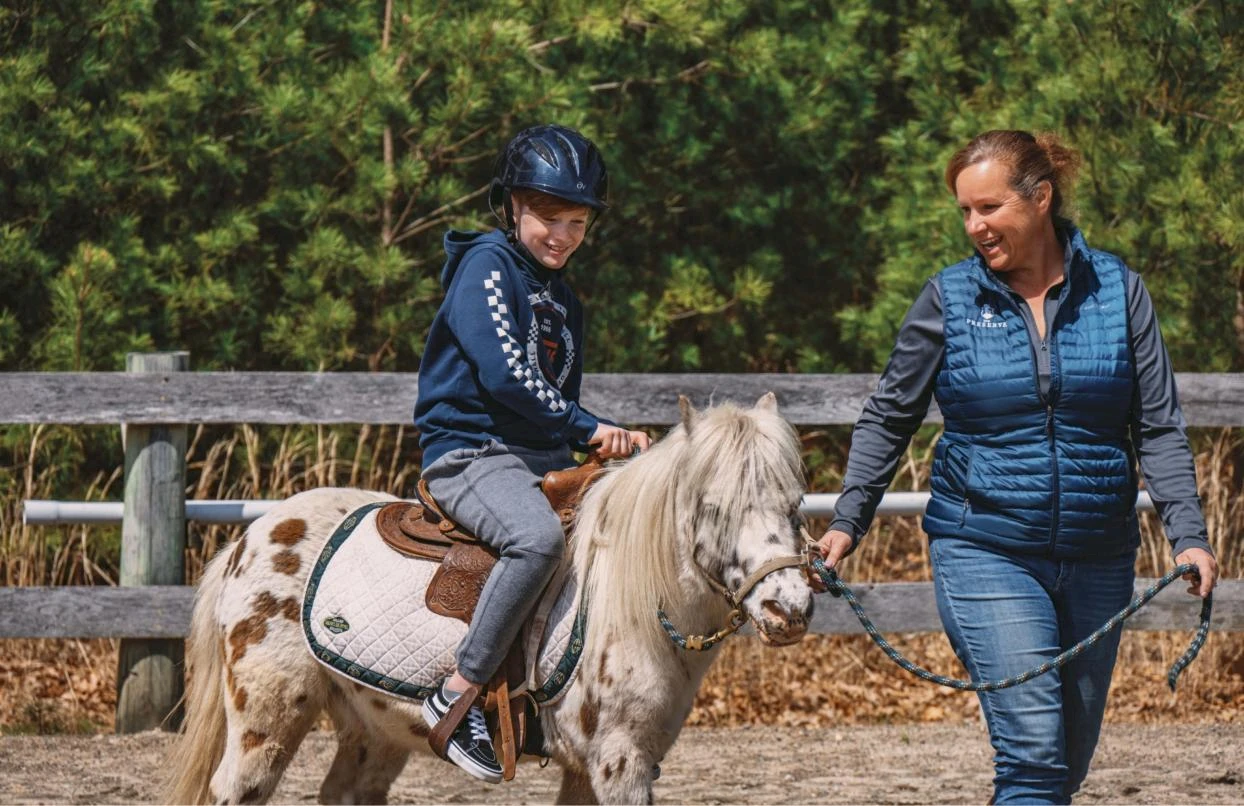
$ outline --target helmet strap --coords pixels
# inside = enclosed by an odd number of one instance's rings
[[[510,190],[502,187],[501,202],[501,209],[498,210],[493,201],[492,194],[489,195],[489,209],[501,224],[502,228],[508,239],[512,242],[516,240],[516,222],[513,213]]]
[[[589,218],[585,230],[584,237],[591,232],[593,228],[602,216],[602,212],[594,208],[589,208]]]
[[[510,194],[506,190],[503,205],[505,217],[504,222],[509,225],[504,228],[504,233],[507,239],[514,248],[530,262],[534,265],[539,265],[539,261],[535,257],[520,239],[518,229],[519,225],[513,211]]]

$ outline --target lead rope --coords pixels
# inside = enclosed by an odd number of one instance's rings
[[[812,556],[811,566],[832,596],[845,598],[868,634],[887,656],[903,669],[927,681],[950,688],[969,691],[993,691],[1019,685],[1064,665],[1098,642],[1147,603],[1163,589],[1185,573],[1198,574],[1194,564],[1181,564],[1170,571],[1092,634],[1055,658],[1021,674],[998,681],[972,682],[936,674],[914,664],[892,648],[865,613],[858,600],[848,586],[840,580],[835,571],[827,569],[819,556]],[[1166,678],[1169,686],[1174,693],[1179,675],[1197,656],[1208,635],[1212,608],[1212,593],[1202,601],[1199,626],[1187,650],[1173,664]]]
[[[657,618],[673,642],[682,649],[692,651],[707,651],[735,632],[745,623],[746,619],[740,610],[736,609],[730,612],[728,625],[709,635],[692,635],[684,637],[672,623],[662,609],[657,609]]]

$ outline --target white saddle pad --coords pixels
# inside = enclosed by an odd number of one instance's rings
[[[414,700],[423,700],[440,680],[455,669],[455,650],[467,631],[466,623],[430,612],[425,604],[425,590],[438,564],[402,555],[387,546],[376,530],[376,511],[389,501],[367,505],[344,518],[328,541],[310,573],[302,600],[303,632],[317,661],[372,688]],[[578,606],[577,583],[559,573],[545,593],[521,636],[527,652],[528,674],[527,689],[540,704],[557,701],[573,679],[582,647],[583,614]]]

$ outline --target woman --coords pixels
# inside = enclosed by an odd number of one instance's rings
[[[990,130],[951,157],[945,181],[957,201],[976,254],[930,278],[907,315],[884,373],[855,427],[843,490],[830,528],[818,543],[827,566],[833,567],[862,537],[909,441],[935,395],[946,424],[934,454],[930,501],[925,516],[938,610],[952,646],[974,680],[1002,679],[1046,662],[1089,635],[1131,600],[1138,536],[1136,458],[1179,563],[1193,563],[1199,571],[1188,592],[1204,598],[1218,577],[1196,489],[1194,465],[1169,361],[1145,284],[1117,256],[1090,248],[1062,209],[1080,159],[1053,136]],[[979,695],[995,754],[994,803],[1068,803],[1085,776],[1097,741],[1119,640],[1116,630],[1076,660],[1020,686]]]

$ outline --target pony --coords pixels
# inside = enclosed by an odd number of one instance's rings
[[[807,633],[813,593],[796,561],[806,538],[798,508],[805,484],[797,437],[770,392],[748,409],[725,403],[697,411],[681,398],[681,421],[642,455],[610,465],[582,500],[564,562],[590,600],[579,672],[562,698],[538,711],[547,751],[563,770],[558,802],[650,803],[656,767],[676,740],[701,681],[717,653],[717,643],[701,652],[679,647],[658,621],[657,610],[686,633],[711,633],[729,621],[736,627],[746,618],[767,645],[795,644]],[[251,524],[231,550],[226,547],[207,565],[197,591],[186,649],[187,681],[183,733],[171,751],[166,803],[261,803],[270,797],[303,738],[326,710],[335,728],[338,748],[318,795],[322,803],[382,803],[413,749],[427,742],[418,702],[369,689],[314,660],[299,621],[303,586],[322,545],[347,514],[372,502],[397,499],[381,492],[320,487],[285,499]],[[750,585],[737,606],[727,597]]]

